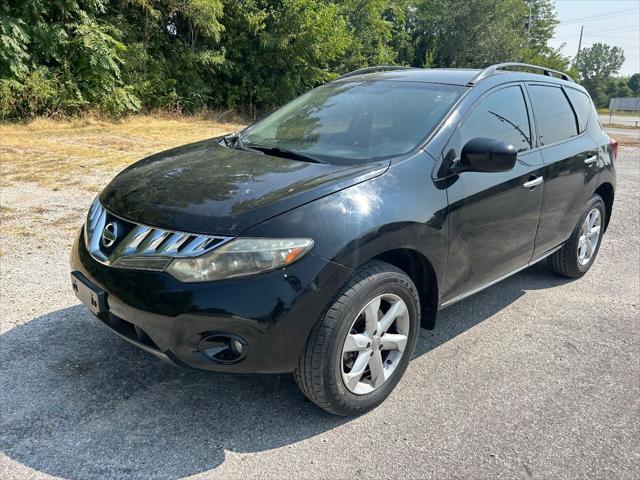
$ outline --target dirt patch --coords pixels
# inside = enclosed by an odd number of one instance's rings
[[[49,188],[74,187],[93,192],[115,173],[131,163],[150,154],[176,146],[239,130],[243,125],[234,121],[217,121],[204,118],[171,118],[151,116],[141,116],[114,123],[87,119],[67,121],[37,120],[28,124],[0,124],[0,154],[2,179],[0,185],[7,186],[17,182],[32,182]]]

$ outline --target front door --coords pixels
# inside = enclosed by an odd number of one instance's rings
[[[464,120],[446,150],[446,156],[449,161],[459,157],[462,146],[472,138],[481,137],[496,139],[512,145],[519,151],[516,165],[511,171],[498,173],[464,172],[455,177],[447,189],[448,201],[449,251],[447,275],[442,296],[444,303],[490,282],[527,264],[532,257],[543,195],[542,171],[544,167],[540,152],[531,150],[533,146],[529,114],[521,85],[513,84],[490,92],[478,101]]]

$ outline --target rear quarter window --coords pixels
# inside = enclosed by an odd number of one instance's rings
[[[566,140],[578,134],[576,116],[566,96],[561,87],[542,85],[530,85],[528,87],[538,131],[542,145],[547,145]]]
[[[586,128],[592,111],[592,106],[591,99],[583,92],[570,88],[566,88],[566,92],[578,118],[579,133],[583,133]]]

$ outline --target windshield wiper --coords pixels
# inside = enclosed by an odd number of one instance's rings
[[[270,147],[258,145],[249,144],[245,145],[240,143],[240,148],[243,147],[248,149],[255,150],[271,155],[314,163],[326,164],[326,162],[315,157],[304,154],[283,148],[279,147]],[[236,143],[236,148],[239,148],[237,144]]]
[[[225,145],[226,146],[233,149],[238,149],[250,152],[264,154],[259,150],[243,144],[240,133],[237,133],[223,138]]]

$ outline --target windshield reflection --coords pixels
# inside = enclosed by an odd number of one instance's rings
[[[429,134],[464,91],[464,87],[429,83],[380,80],[368,80],[331,83],[308,92],[247,129],[241,137],[242,144],[284,149],[332,162],[350,161],[355,162],[369,161],[410,152]]]

